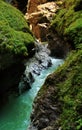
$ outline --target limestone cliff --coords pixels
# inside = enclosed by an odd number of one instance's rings
[[[82,1],[80,0],[72,0],[66,1],[68,0],[63,0],[63,4],[61,8],[57,13],[53,19],[52,23],[51,24],[51,30],[55,33],[56,33],[61,37],[62,37],[68,42],[72,45],[73,49],[67,57],[64,64],[55,71],[57,72],[55,72],[49,76],[47,78],[44,84],[38,94],[34,102],[33,111],[31,118],[32,123],[29,129],[30,130],[34,129],[35,130],[81,130],[82,128],[82,110],[81,112],[82,106],[82,7],[81,5]]]

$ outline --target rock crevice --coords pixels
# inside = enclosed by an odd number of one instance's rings
[[[26,12],[25,18],[29,21],[30,27],[36,38],[40,40],[40,41],[44,41],[48,40],[46,38],[46,34],[48,34],[48,30],[50,22],[55,13],[59,8],[55,2],[48,2],[47,0],[37,1],[29,0],[28,3],[27,10],[27,14]]]

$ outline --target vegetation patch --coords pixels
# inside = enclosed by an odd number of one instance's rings
[[[40,91],[39,90],[38,96],[35,101],[38,102],[39,105],[41,100],[45,101],[44,100],[47,95],[49,95],[48,99],[52,99],[53,101],[53,106],[58,104],[60,104],[59,110],[60,108],[60,114],[57,120],[53,120],[51,124],[49,124],[50,128],[54,130],[59,130],[57,129],[66,130],[81,130],[82,128],[82,3],[81,5],[82,1],[80,0],[63,0],[63,4],[61,7],[61,8],[54,17],[51,23],[51,29],[61,37],[62,37],[70,43],[74,48],[74,50],[72,50],[65,61],[65,63],[61,66],[52,74],[48,76],[43,86]],[[53,87],[55,91],[56,92],[51,93],[52,89]],[[42,109],[42,105],[41,103],[41,107]]]
[[[82,111],[81,113],[82,105],[82,95],[81,97],[82,93],[82,50],[81,50],[77,52],[73,52],[69,57],[63,66],[57,71],[60,71],[55,73],[59,73],[60,76],[59,77],[63,78],[61,82],[61,80],[59,80],[58,86],[60,90],[58,96],[59,94],[59,101],[60,101],[62,105],[61,109],[62,107],[62,112],[60,118],[60,123],[63,130],[72,130],[70,129],[78,130],[82,128]]]
[[[82,111],[81,113],[82,105],[82,67],[82,3],[81,5],[82,1],[80,0],[68,0],[70,1],[64,0],[61,8],[58,12],[54,17],[51,24],[51,29],[52,29],[57,32],[60,37],[62,37],[63,36],[75,49],[76,50],[71,52],[63,66],[58,69],[55,73],[50,76],[51,77],[55,77],[54,82],[54,86],[57,86],[59,89],[58,96],[59,100],[61,103],[61,107],[62,111],[58,122],[56,123],[61,126],[62,130],[81,130],[82,128]]]
[[[62,7],[61,8],[58,12],[54,17],[51,24],[51,28],[57,31],[57,32],[61,37],[61,35],[65,37],[72,45],[76,50],[78,48],[78,44],[79,46],[82,42],[82,4],[80,4],[81,2],[81,0],[76,0],[78,1],[74,0],[70,0],[68,1],[64,0],[63,3]]]
[[[3,59],[3,56],[7,54],[10,54],[10,58],[12,54],[14,56],[25,57],[29,55],[29,46],[32,49],[34,46],[34,38],[30,30],[29,29],[28,25],[25,19],[24,18],[23,14],[18,10],[10,5],[2,1],[0,1],[0,59],[2,59]],[[1,64],[2,64],[2,60],[0,61],[0,65]],[[6,58],[8,58],[7,56]],[[1,65],[0,66],[3,66]]]
[[[41,101],[44,101],[45,97],[48,97],[48,102],[50,98],[53,102],[52,106],[60,104],[58,109],[60,109],[60,115],[56,121],[53,121],[53,123],[51,123],[51,127],[55,130],[59,129],[60,127],[63,130],[81,130],[82,128],[82,110],[81,112],[82,106],[82,50],[78,51],[74,51],[70,53],[64,64],[57,69],[54,73],[48,76],[43,86],[39,92],[35,101],[35,103],[38,102],[39,106]],[[41,111],[37,110],[35,107],[35,109],[38,113]],[[53,92],[52,94],[52,90],[53,88]],[[43,105],[44,107],[44,104]],[[46,109],[45,110],[46,112]]]

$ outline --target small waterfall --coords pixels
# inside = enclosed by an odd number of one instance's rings
[[[23,92],[22,88],[29,85],[27,85],[28,77],[31,67],[37,62],[34,62],[34,59],[36,59],[35,57],[33,60],[32,58],[33,62],[32,66],[31,63],[32,63],[31,59],[30,58],[30,62],[26,62],[26,69],[22,77],[21,76],[21,80],[19,84],[20,90],[19,88],[20,95],[15,98],[13,98],[11,94],[10,99],[10,100],[8,104],[4,107],[3,111],[0,111],[0,130],[28,130],[28,128],[30,124],[30,116],[32,111],[32,107],[33,101],[35,97],[36,96],[38,91],[43,84],[47,76],[54,71],[55,71],[56,68],[63,63],[63,60],[60,59],[50,58],[51,59],[51,63],[52,63],[51,67],[48,67],[48,69],[44,69],[44,68],[40,70],[38,71],[40,71],[40,75],[39,75],[35,73],[31,73],[34,74],[29,76],[31,76],[30,79],[31,80],[30,83],[31,83],[30,85],[31,89],[30,87],[29,91],[23,90],[26,92],[22,93],[22,90]],[[26,86],[25,84],[26,81]],[[35,81],[32,81],[33,80]]]
[[[40,44],[36,39],[35,46],[36,44],[36,50],[35,55],[26,62],[25,63],[26,68],[22,76],[18,87],[19,89],[19,96],[15,97],[14,98],[11,94],[10,97],[10,99],[6,106],[5,104],[3,111],[0,111],[0,130],[28,130],[28,128],[30,124],[30,116],[32,111],[32,107],[33,101],[35,97],[36,96],[38,91],[43,84],[47,76],[53,72],[57,67],[63,63],[63,60],[59,59],[56,59],[49,56],[50,52],[47,47],[47,44],[45,45]],[[27,91],[28,90],[30,91]]]
[[[35,75],[40,75],[42,71],[42,70],[47,69],[49,68],[47,67],[51,67],[52,63],[50,55],[49,57],[50,52],[48,48],[47,47],[47,43],[46,45],[42,45],[42,44],[37,41],[39,40],[36,40],[35,43],[36,48],[35,51],[35,55],[25,63],[26,68],[24,73],[21,78],[21,80],[18,87],[19,89],[19,94],[20,94],[27,90],[31,88],[32,83],[35,81]]]

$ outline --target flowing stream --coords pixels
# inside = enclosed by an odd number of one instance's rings
[[[30,116],[32,111],[32,107],[33,101],[38,91],[44,82],[47,76],[54,71],[57,67],[63,63],[63,60],[59,59],[55,59],[51,58],[52,62],[52,66],[47,69],[42,70],[41,74],[38,76],[39,75],[35,75],[35,80],[32,84],[31,89],[28,91],[27,91],[18,97],[16,98],[10,97],[9,103],[4,107],[3,111],[0,112],[0,130],[28,130],[28,127],[30,123]]]

